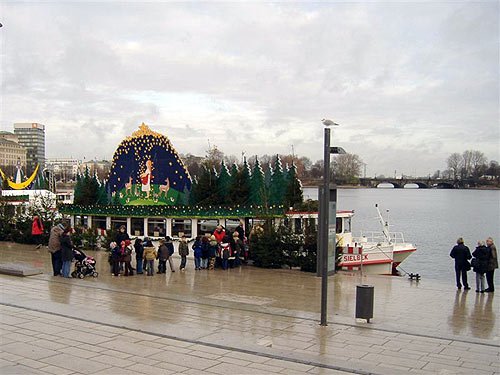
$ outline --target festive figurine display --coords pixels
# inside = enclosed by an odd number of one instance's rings
[[[145,172],[140,175],[141,179],[142,189],[143,192],[146,192],[146,199],[149,199],[151,189],[152,169],[152,161],[147,159],[146,164],[146,168]]]
[[[136,132],[122,141],[114,153],[108,184],[112,196],[116,197],[115,204],[130,205],[171,205],[184,204],[191,187],[191,178],[186,167],[166,136],[153,131],[143,123]]]

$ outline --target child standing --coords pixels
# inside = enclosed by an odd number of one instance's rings
[[[221,244],[221,249],[222,267],[224,270],[228,269],[228,262],[231,255],[230,239],[226,236]]]
[[[117,244],[116,242],[111,242],[110,245],[111,252],[110,259],[111,257],[112,275],[115,276],[120,276],[120,269],[119,265],[120,257],[120,248]]]
[[[209,269],[212,270],[215,268],[215,262],[216,258],[219,248],[219,246],[215,236],[211,235],[209,243],[208,245],[209,251]]]
[[[202,249],[201,236],[197,236],[195,242],[192,247],[194,252],[195,268],[195,270],[199,270],[201,269],[201,265]]]
[[[185,270],[187,259],[188,254],[189,256],[189,251],[186,237],[184,234],[181,238],[181,242],[179,244],[179,254],[181,257],[181,261],[180,270],[183,271]]]
[[[157,253],[155,248],[150,240],[146,241],[145,240],[144,249],[144,258],[146,262],[147,274],[147,276],[153,276],[154,272],[154,261],[157,257]]]
[[[133,269],[131,265],[132,255],[132,250],[131,241],[129,240],[125,240],[124,243],[125,245],[123,253],[123,260],[125,268],[125,272],[124,275],[127,276],[133,276]]]

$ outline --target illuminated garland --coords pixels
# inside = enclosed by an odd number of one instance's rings
[[[232,207],[224,206],[211,206],[207,207],[197,206],[152,206],[148,205],[136,206],[108,205],[110,206],[94,205],[79,205],[69,204],[59,206],[59,212],[68,215],[81,215],[102,216],[123,217],[174,218],[185,219],[183,218],[198,219],[216,218],[223,219],[236,219],[245,217],[264,218],[273,218],[284,217],[285,211],[284,206],[272,206],[268,207],[262,206],[241,206],[237,205]]]

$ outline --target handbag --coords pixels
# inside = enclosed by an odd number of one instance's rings
[[[467,259],[465,262],[465,269],[466,271],[470,271],[471,267],[472,268],[470,263]]]
[[[477,258],[473,258],[470,263],[469,266],[468,270],[469,269],[470,271],[471,267],[476,268],[478,266],[478,262]],[[469,263],[468,261],[467,263]]]

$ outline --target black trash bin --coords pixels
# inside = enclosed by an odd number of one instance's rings
[[[374,302],[374,286],[370,285],[357,285],[356,290],[356,313],[355,317],[361,319],[366,319],[368,323],[373,316]]]

